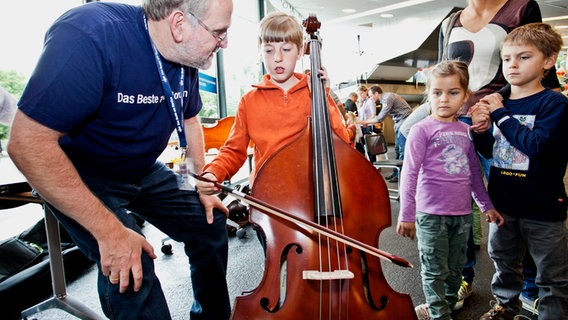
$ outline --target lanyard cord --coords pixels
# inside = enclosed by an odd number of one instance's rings
[[[165,94],[167,102],[170,108],[170,115],[177,131],[180,145],[183,151],[187,145],[186,139],[184,131],[183,121],[180,120],[180,117],[183,113],[183,105],[184,85],[185,71],[182,65],[180,69],[179,92],[180,104],[180,114],[179,116],[176,107],[175,98],[169,82],[166,76],[160,56],[149,34],[147,20],[146,16],[144,14],[144,22],[154,54],[156,64],[160,77],[164,94]]]

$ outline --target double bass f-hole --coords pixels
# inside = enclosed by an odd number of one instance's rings
[[[304,319],[417,319],[412,302],[408,295],[395,292],[384,278],[379,257],[404,266],[411,266],[404,259],[380,252],[378,240],[381,230],[391,225],[390,199],[384,179],[370,162],[332,131],[326,90],[323,81],[318,75],[321,65],[320,53],[321,43],[317,31],[320,25],[315,16],[311,16],[303,23],[309,35],[312,106],[312,115],[306,119],[305,129],[291,142],[275,153],[258,170],[251,194],[240,197],[251,204],[250,219],[264,235],[266,242],[266,259],[263,277],[258,287],[252,291],[236,298],[231,319],[295,319],[299,316]]]

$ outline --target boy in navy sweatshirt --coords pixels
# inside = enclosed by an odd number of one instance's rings
[[[513,319],[521,310],[519,295],[523,287],[522,262],[524,254],[530,254],[534,259],[537,269],[536,284],[539,288],[539,316],[543,319],[568,319],[568,241],[566,223],[568,202],[563,180],[566,170],[568,158],[568,99],[560,93],[545,89],[541,84],[542,77],[555,63],[562,44],[561,36],[548,25],[541,23],[532,23],[513,30],[504,40],[501,49],[504,76],[511,86],[511,96],[504,102],[499,94],[488,95],[475,106],[472,129],[475,145],[489,158],[493,158],[488,186],[489,195],[495,207],[503,216],[505,223],[500,227],[490,223],[488,251],[496,269],[492,282],[492,292],[497,300],[480,319]],[[486,131],[491,120],[494,124],[493,134]]]

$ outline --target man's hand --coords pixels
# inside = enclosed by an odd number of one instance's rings
[[[133,289],[136,293],[141,289],[143,276],[141,260],[142,250],[148,254],[151,259],[157,258],[152,246],[144,237],[132,230],[124,227],[120,232],[113,232],[109,233],[109,237],[105,239],[97,239],[101,258],[101,266],[103,275],[108,276],[111,284],[118,284],[120,293],[125,293],[130,284],[130,277],[131,273],[134,282]]]
[[[209,224],[213,223],[214,219],[213,214],[213,209],[217,209],[221,210],[228,218],[229,211],[223,204],[219,198],[217,196],[207,195],[200,192],[199,194],[200,200],[203,205],[205,209],[206,217],[207,221]]]

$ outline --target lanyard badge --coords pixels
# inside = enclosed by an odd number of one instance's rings
[[[177,176],[178,188],[181,190],[188,190],[192,191],[195,190],[193,179],[189,174],[188,163],[187,159],[186,158],[186,148],[182,148],[181,161],[179,165],[179,175]]]

